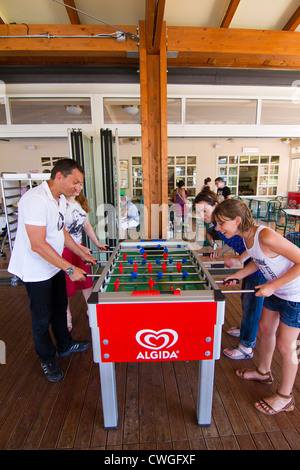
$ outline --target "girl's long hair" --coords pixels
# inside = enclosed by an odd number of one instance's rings
[[[81,206],[84,211],[88,213],[89,212],[91,212],[91,210],[89,206],[87,198],[86,198],[82,192],[81,191],[79,195],[75,197],[75,199]]]

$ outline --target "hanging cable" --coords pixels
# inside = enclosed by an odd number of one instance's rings
[[[132,39],[137,41],[139,40],[138,36],[130,32],[122,30],[123,29],[118,28],[115,26],[105,22],[96,17],[71,6],[61,2],[57,0],[52,0],[55,2],[64,6],[65,7],[69,8],[89,17],[106,25],[112,27],[118,31],[119,31],[128,36]]]

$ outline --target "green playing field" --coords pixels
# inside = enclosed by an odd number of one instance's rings
[[[115,291],[115,282],[118,281],[118,292],[131,291],[140,290],[138,291],[150,290],[149,281],[154,281],[153,290],[168,291],[172,288],[183,290],[202,290],[205,288],[200,279],[196,269],[192,263],[188,253],[181,250],[181,251],[169,251],[165,260],[162,251],[155,252],[153,251],[147,252],[147,257],[145,260],[140,252],[128,251],[126,259],[123,259],[124,252],[121,252],[109,281],[106,291],[111,292]],[[149,264],[151,271],[149,273]]]

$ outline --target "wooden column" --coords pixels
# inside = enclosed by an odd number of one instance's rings
[[[139,22],[140,77],[142,144],[143,188],[143,194],[145,210],[145,238],[166,238],[168,218],[168,184],[167,161],[167,70],[166,47],[166,26],[164,22],[161,31],[159,47],[152,47],[153,43],[149,39],[145,21]]]

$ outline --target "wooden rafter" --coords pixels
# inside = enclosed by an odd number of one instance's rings
[[[172,53],[168,59],[168,66],[181,67],[224,67],[259,68],[300,69],[300,36],[298,32],[290,31],[256,30],[249,30],[230,28],[206,28],[169,26],[167,30],[167,52]],[[124,42],[119,42],[115,38],[93,37],[97,35],[113,34],[117,31],[110,26],[98,25],[30,25],[0,24],[0,65],[52,65],[57,64],[74,65],[78,64],[109,65],[138,65],[138,57],[139,47],[137,42],[128,36]],[[136,26],[115,26],[132,33],[136,34]],[[147,52],[156,54],[155,49],[147,47]]]
[[[273,61],[284,64],[286,68],[300,64],[300,52],[299,48],[300,38],[299,34],[295,32],[285,31],[257,30],[248,30],[224,28],[171,27],[168,27],[168,51],[178,51],[177,59],[169,59],[168,64],[176,66],[198,66],[204,64],[209,59],[213,59],[224,66],[236,66],[261,67],[266,60]]]
[[[125,42],[120,42],[108,35],[116,34],[116,29],[109,26],[97,25],[37,25],[0,25],[0,57],[7,56],[13,57],[14,56],[30,58],[31,57],[42,57],[45,55],[49,57],[69,56],[70,57],[95,57],[103,56],[112,58],[121,56],[126,57],[126,51],[138,51],[138,46],[135,40],[128,37]],[[120,28],[135,33],[137,27],[129,26],[120,26]],[[11,38],[10,36],[20,36]]]
[[[230,2],[226,12],[223,19],[220,27],[223,28],[228,28],[232,20],[238,6],[240,2],[240,0],[230,0]]]
[[[75,1],[73,0],[63,0],[65,5],[66,5],[66,10],[70,20],[71,25],[72,24],[81,24],[78,13],[76,10],[73,10],[76,9]],[[68,8],[68,6],[72,7],[72,8]],[[72,9],[73,7],[74,9]]]
[[[299,26],[300,22],[300,5],[284,27],[283,30],[284,31],[295,31],[295,29]]]
[[[146,0],[146,12],[145,16],[146,26],[146,43],[148,53],[158,53],[159,51],[163,24],[163,20],[165,7],[165,0]]]

